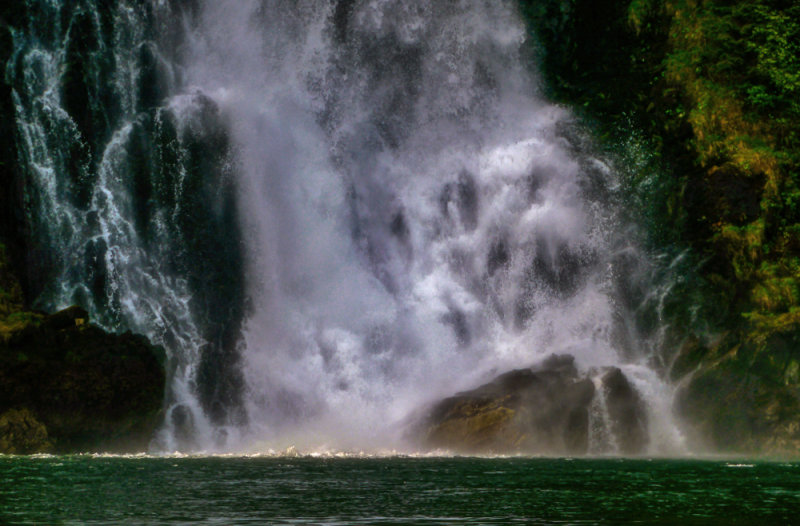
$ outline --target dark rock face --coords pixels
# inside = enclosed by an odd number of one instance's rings
[[[639,454],[646,450],[649,441],[647,412],[644,402],[635,390],[619,368],[613,368],[603,376],[602,381],[605,392],[607,409],[611,423],[611,431],[616,438],[619,452],[623,454]]]
[[[151,346],[145,338],[128,333],[117,335],[108,333],[88,323],[87,312],[76,306],[49,316],[29,313],[25,320],[4,333],[0,343],[0,452],[33,452],[44,450],[63,452],[96,451],[125,452],[146,450],[156,425],[160,423],[165,381],[162,349]]]
[[[425,443],[432,447],[440,447],[462,452],[475,453],[489,452],[500,453],[513,452],[582,454],[587,452],[589,408],[594,394],[594,386],[590,379],[579,379],[571,356],[553,356],[537,367],[510,371],[497,377],[491,382],[471,391],[459,393],[438,403],[432,410],[425,423]]]
[[[0,139],[0,235],[27,305],[51,312],[66,299],[85,305],[102,326],[124,330],[124,304],[118,281],[126,279],[108,265],[106,255],[111,249],[98,231],[103,212],[94,205],[92,197],[103,182],[100,162],[116,132],[131,126],[117,146],[124,155],[118,174],[130,199],[130,209],[124,212],[151,274],[186,280],[190,292],[192,320],[207,345],[201,349],[197,370],[198,398],[214,423],[244,423],[246,416],[242,404],[243,380],[240,373],[238,340],[246,306],[243,254],[227,127],[214,101],[197,91],[190,125],[164,101],[174,90],[181,72],[170,68],[185,45],[186,30],[199,18],[201,1],[193,0],[124,3],[104,0],[79,0],[44,4],[18,0],[0,3]],[[57,189],[56,206],[38,188],[37,156],[45,155],[51,164]],[[54,111],[39,101],[46,87],[58,91],[62,111]],[[61,57],[57,73],[44,72],[39,56],[42,50]],[[43,144],[30,147],[24,138],[29,128],[41,126]],[[167,347],[175,347],[176,334],[169,330],[160,339]],[[72,209],[54,222],[51,210]],[[0,322],[4,301],[0,294]],[[119,54],[117,48],[131,52]]]
[[[197,443],[194,439],[195,433],[195,425],[193,416],[191,411],[186,405],[178,405],[169,413],[168,418],[172,425],[174,430],[174,437],[177,443],[184,449],[193,449],[197,447]]]
[[[590,447],[590,415],[595,397],[601,395],[605,397],[612,434],[621,454],[642,454],[649,444],[646,405],[619,368],[613,368],[602,374],[602,393],[597,394],[593,380],[578,374],[573,357],[568,355],[553,355],[538,366],[510,371],[473,390],[459,393],[436,404],[423,421],[419,429],[424,445],[433,448],[443,448],[462,453],[587,454]]]

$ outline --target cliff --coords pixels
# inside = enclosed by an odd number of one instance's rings
[[[676,406],[698,444],[729,451],[796,452],[800,446],[800,106],[800,7],[785,0],[734,2],[719,0],[520,0],[541,53],[537,54],[550,96],[571,106],[594,128],[599,142],[624,170],[630,208],[646,228],[651,249],[680,263],[679,274],[660,315],[671,329],[662,350],[662,373],[681,387]],[[110,335],[86,322],[87,316],[77,309],[51,316],[29,311],[42,282],[57,279],[45,260],[58,251],[34,234],[25,201],[25,175],[18,165],[11,79],[14,68],[5,68],[0,84],[0,239],[5,245],[0,261],[0,332],[3,366],[0,428],[27,431],[32,438],[19,450],[99,448],[128,436],[141,447],[163,397],[163,369],[158,363],[158,351],[133,335]],[[226,184],[223,212],[215,219],[203,213],[218,196],[204,174],[220,172],[225,160],[208,152],[229,149],[224,133],[204,125],[202,135],[191,140],[189,180],[200,197],[187,205],[176,231],[186,244],[168,258],[176,269],[189,269],[189,285],[206,318],[205,336],[217,346],[204,351],[199,369],[200,399],[215,421],[225,422],[242,389],[235,344],[244,310],[241,255],[233,190]],[[85,206],[94,172],[87,169],[103,150],[96,138],[112,134],[106,107],[109,65],[103,62],[100,76],[87,75],[84,57],[103,46],[107,15],[95,22],[82,11],[75,16],[63,77],[63,99],[80,135],[64,172],[73,181],[76,206]],[[24,27],[29,8],[19,2],[0,7],[0,64],[7,65],[13,52],[11,26]],[[153,233],[148,223],[155,189],[146,162],[132,171],[141,232]],[[152,70],[136,86],[143,91],[141,112],[148,112],[158,96]],[[439,415],[468,421],[472,394]],[[159,149],[148,140],[152,130],[144,126],[135,136],[142,151]],[[105,273],[97,271],[93,285],[100,304],[106,296]],[[517,406],[498,405],[500,415],[522,414]],[[152,57],[144,51],[140,63],[152,66]],[[174,173],[171,160],[156,171]]]
[[[50,315],[30,310],[36,273],[29,270],[35,266],[25,206],[24,176],[18,164],[13,88],[5,69],[13,52],[12,27],[24,27],[26,5],[12,2],[0,8],[0,62],[3,66],[0,78],[0,224],[0,453],[107,451],[146,451],[156,425],[160,422],[165,382],[163,350],[152,346],[142,336],[110,334],[91,324],[85,311],[76,307]]]

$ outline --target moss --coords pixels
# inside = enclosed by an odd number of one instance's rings
[[[49,439],[46,427],[26,408],[18,409],[12,409],[0,414],[0,453],[13,454],[30,454],[51,452],[53,445]]]
[[[800,446],[800,426],[798,422],[800,403],[796,386],[797,366],[790,367],[774,352],[756,352],[745,344],[733,346],[717,360],[707,360],[680,390],[677,399],[677,407],[681,415],[686,419],[693,447],[705,447],[711,450],[736,453],[760,453],[796,456]],[[776,370],[785,372],[787,380],[794,374],[795,380],[785,381],[775,374]],[[796,360],[789,360],[787,364],[796,364]]]
[[[17,311],[22,310],[23,306],[22,290],[12,271],[10,263],[6,253],[6,248],[4,244],[0,242],[0,320]]]
[[[4,319],[0,321],[0,342],[7,343],[12,336],[31,326],[37,326],[42,318],[41,314],[30,312],[16,312],[11,314]]]
[[[450,416],[438,424],[428,429],[426,441],[433,446],[450,447],[457,445],[459,450],[472,452],[492,450],[501,451],[513,451],[522,439],[523,435],[511,425],[516,411],[496,401],[489,401],[485,403],[466,402],[454,408]]]
[[[701,249],[717,252],[728,264],[728,272],[723,269],[722,277],[736,285],[742,300],[733,306],[747,320],[758,320],[757,324],[743,331],[754,330],[762,334],[771,327],[781,331],[792,329],[789,310],[798,305],[797,282],[798,275],[796,234],[798,230],[797,198],[798,134],[800,127],[800,95],[797,70],[799,28],[797,23],[798,7],[763,1],[739,5],[718,1],[665,1],[662,8],[671,16],[669,50],[663,62],[666,81],[680,91],[689,110],[686,119],[693,132],[692,144],[698,164],[711,176],[720,166],[729,165],[736,170],[736,180],[759,178],[760,187],[752,189],[759,198],[758,215],[739,225],[719,207],[710,211],[711,235]],[[735,181],[724,181],[710,186],[722,192]]]
[[[22,290],[12,271],[6,252],[5,246],[0,242],[0,342],[7,342],[11,335],[32,324],[36,324],[41,320],[41,315],[23,310]]]

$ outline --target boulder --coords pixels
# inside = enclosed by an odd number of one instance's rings
[[[84,309],[78,306],[71,306],[45,317],[42,321],[41,327],[52,331],[56,331],[82,325],[89,319],[88,312]]]
[[[12,409],[0,414],[0,453],[13,454],[29,454],[49,452],[53,446],[49,440],[46,427],[27,409],[16,410]]]
[[[73,452],[96,451],[123,452],[146,451],[156,426],[160,423],[165,383],[164,350],[151,345],[144,337],[131,334],[111,334],[89,323],[87,312],[77,306],[51,315],[23,316],[24,322],[11,326],[0,342],[0,414],[8,415],[7,428],[15,432],[2,435],[10,438],[0,444],[0,452],[29,451],[36,448],[30,444],[50,442],[54,452]],[[28,430],[27,434],[16,431],[24,428]]]
[[[472,390],[458,393],[433,405],[412,431],[420,438],[424,447],[445,449],[456,452],[471,454],[527,454],[580,455],[599,445],[590,443],[590,417],[599,420],[591,426],[603,425],[607,442],[603,446],[605,451],[626,455],[644,454],[649,444],[647,404],[618,367],[594,369],[586,375],[579,375],[571,355],[552,355],[537,366],[509,371]],[[592,378],[599,379],[599,393]]]
[[[568,355],[559,356],[553,355],[538,366],[510,371],[497,377],[492,381],[473,390],[459,393],[436,404],[422,422],[423,441],[426,446],[466,453],[517,453],[584,454],[588,448],[589,411],[595,388],[592,381],[578,376],[573,357]]]

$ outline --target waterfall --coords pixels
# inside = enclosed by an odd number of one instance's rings
[[[14,50],[5,72],[14,89],[20,163],[24,178],[31,243],[31,272],[39,285],[37,305],[47,311],[77,302],[89,310],[95,322],[111,330],[132,330],[143,333],[168,350],[170,384],[166,404],[167,422],[161,448],[194,447],[197,443],[187,438],[204,430],[244,421],[239,406],[239,376],[234,352],[243,306],[235,191],[226,132],[215,103],[201,93],[182,93],[179,44],[194,14],[181,2],[101,2],[86,0],[66,3],[32,0],[24,3],[26,25],[13,30]],[[175,437],[185,437],[184,444],[175,443]]]
[[[91,0],[62,4],[29,0],[31,26],[14,34],[15,52],[5,75],[12,79],[33,234],[42,280],[39,304],[46,309],[81,302],[108,329],[141,331],[169,350],[171,379],[164,428],[153,447],[164,449],[366,448],[402,447],[403,422],[413,410],[511,368],[527,366],[553,353],[572,354],[583,371],[616,364],[637,372],[633,381],[659,416],[659,449],[673,449],[680,440],[669,415],[668,388],[652,369],[657,343],[635,323],[656,265],[636,244],[635,228],[621,218],[620,179],[610,163],[592,154],[591,141],[567,110],[544,101],[532,63],[528,33],[513,3],[470,0],[443,2],[368,0],[258,0],[115,2],[112,7]]]

